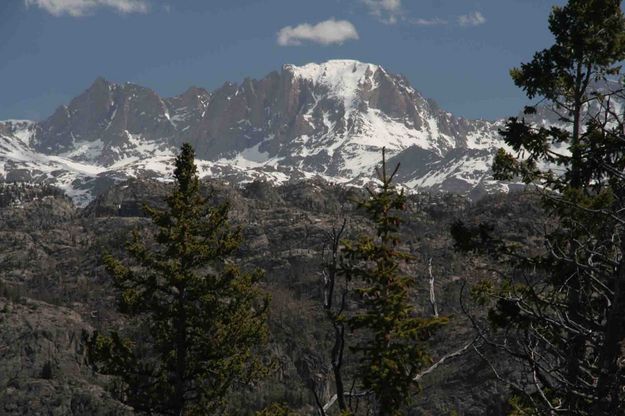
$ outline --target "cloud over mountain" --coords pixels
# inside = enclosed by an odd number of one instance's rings
[[[277,35],[277,43],[282,46],[299,46],[306,42],[324,45],[341,44],[347,41],[360,39],[358,33],[355,27],[350,21],[330,19],[313,25],[306,23],[301,24],[294,27],[290,26],[285,27],[280,30]]]

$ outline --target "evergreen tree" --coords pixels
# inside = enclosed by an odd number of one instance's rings
[[[625,411],[620,391],[625,386],[618,365],[622,355],[619,345],[625,341],[625,275],[623,226],[625,201],[623,169],[625,167],[623,125],[612,101],[622,92],[609,80],[620,72],[619,62],[625,58],[625,20],[618,0],[570,0],[565,6],[554,7],[548,25],[555,38],[554,45],[536,54],[531,62],[511,71],[515,83],[525,91],[530,99],[538,97],[549,104],[565,127],[545,127],[524,119],[511,118],[502,132],[503,138],[515,153],[499,150],[493,168],[497,179],[511,179],[519,176],[528,184],[538,185],[544,206],[556,225],[545,236],[546,254],[534,256],[500,241],[494,241],[483,228],[471,230],[458,223],[453,230],[459,246],[468,249],[488,250],[499,258],[506,256],[515,270],[515,278],[506,279],[498,290],[483,286],[496,302],[488,315],[504,339],[497,342],[505,351],[525,364],[528,371],[525,380],[513,385],[528,407],[539,414],[614,415]],[[536,111],[536,107],[526,107],[525,112],[529,119]]]
[[[377,191],[368,190],[371,197],[359,205],[368,213],[376,228],[375,236],[364,235],[357,241],[346,241],[343,252],[344,262],[341,272],[358,285],[355,290],[360,303],[358,312],[348,320],[350,328],[362,334],[357,344],[350,349],[360,356],[358,374],[364,388],[373,393],[375,413],[381,416],[400,415],[402,409],[409,400],[418,372],[430,361],[425,342],[433,331],[445,323],[445,318],[424,318],[418,316],[410,298],[415,282],[414,278],[406,274],[402,268],[412,257],[401,249],[399,231],[402,221],[400,213],[406,209],[406,198],[403,191],[398,192],[392,181],[400,165],[389,175],[387,171],[384,153],[382,169],[377,173],[381,182]]]
[[[121,399],[141,413],[165,415],[214,415],[222,408],[225,396],[235,384],[252,382],[264,371],[255,349],[266,340],[266,299],[255,286],[261,276],[261,272],[243,273],[231,258],[241,243],[241,230],[230,225],[228,221],[229,204],[215,206],[202,196],[192,147],[185,143],[175,161],[175,185],[172,194],[167,197],[167,210],[145,207],[158,230],[155,234],[155,244],[147,244],[139,233],[135,232],[127,248],[133,263],[129,265],[109,255],[105,257],[105,263],[114,280],[114,285],[119,292],[119,310],[143,331],[130,339],[115,331],[106,336],[95,332],[88,341],[88,354],[98,372],[115,376],[121,382]]]

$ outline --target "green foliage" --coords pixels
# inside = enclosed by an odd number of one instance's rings
[[[287,407],[283,405],[278,403],[274,403],[268,407],[256,413],[256,416],[297,416],[297,413],[294,412]]]
[[[524,400],[522,397],[514,395],[509,399],[508,404],[512,409],[508,416],[530,416],[539,415],[536,410],[528,400]]]
[[[595,76],[601,76],[615,72],[614,64],[625,58],[625,37],[623,29],[624,23],[619,0],[571,0],[564,6],[555,6],[549,19],[549,28],[555,38],[555,43],[552,47],[536,53],[532,61],[511,70],[511,75],[516,85],[524,90],[530,98],[541,95],[554,102],[576,90],[580,81],[578,70],[585,71],[593,67],[597,69]]]
[[[471,297],[474,302],[481,306],[489,305],[495,291],[494,285],[491,281],[487,280],[482,280],[475,284],[471,288]]]
[[[584,144],[582,137],[582,108],[590,103],[602,101],[602,91],[593,87],[593,83],[619,73],[619,62],[625,58],[625,20],[618,0],[570,0],[566,5],[554,7],[549,20],[549,27],[555,38],[554,45],[535,54],[533,60],[510,71],[516,85],[524,90],[529,98],[544,97],[553,103],[555,109],[561,116],[561,121],[571,125],[572,129],[554,127],[548,128],[532,126],[515,118],[511,118],[501,133],[506,142],[516,151],[523,150],[525,156],[522,161],[500,150],[494,168],[496,177],[507,179],[513,176],[520,176],[529,183],[537,179],[545,181],[550,186],[560,190],[569,186],[577,187],[588,182],[581,171],[590,172],[585,155],[587,145],[598,146],[596,139]],[[537,162],[550,162],[564,167],[568,173],[563,176],[553,175],[549,172],[541,172],[535,168]],[[571,155],[555,152],[551,144],[569,144]]]
[[[426,341],[435,330],[447,322],[445,318],[424,318],[418,316],[410,298],[415,282],[414,278],[404,273],[401,266],[413,258],[400,248],[399,230],[402,222],[400,215],[406,208],[406,198],[403,192],[398,192],[392,182],[397,169],[389,175],[386,170],[386,162],[384,157],[382,169],[379,173],[380,184],[377,191],[369,190],[370,198],[360,204],[376,226],[376,236],[363,235],[358,241],[346,241],[344,249],[345,262],[342,269],[349,279],[363,283],[355,290],[361,305],[360,311],[349,319],[350,329],[362,331],[365,335],[351,350],[360,355],[358,374],[364,387],[372,392],[375,398],[375,406],[379,415],[399,415],[402,408],[409,400],[414,384],[414,378],[420,369],[431,361],[426,349]]]
[[[502,281],[499,287],[479,285],[472,290],[478,303],[492,305],[488,315],[491,324],[498,330],[504,350],[527,365],[527,376],[517,388],[513,414],[550,414],[601,415],[622,414],[624,406],[621,392],[625,382],[617,365],[621,353],[616,346],[625,340],[625,292],[623,284],[625,237],[622,233],[625,198],[625,163],[623,122],[615,112],[611,99],[620,93],[607,91],[601,83],[619,74],[621,61],[625,58],[625,20],[619,0],[569,0],[566,5],[554,7],[549,20],[549,27],[555,39],[553,46],[535,54],[532,60],[510,71],[515,84],[524,90],[530,99],[537,97],[547,101],[565,126],[548,128],[512,117],[500,133],[514,153],[499,150],[493,165],[495,178],[505,180],[519,178],[541,190],[544,206],[557,226],[546,228],[544,253],[532,254],[473,228],[458,224],[451,230],[459,249],[485,252],[498,259],[505,258],[514,271]],[[526,108],[525,114],[531,116],[537,109]]]
[[[155,244],[149,244],[137,230],[128,245],[128,252],[134,263],[129,265],[109,255],[104,259],[118,292],[118,309],[143,330],[130,339],[117,332],[106,335],[94,333],[88,341],[89,356],[97,371],[119,377],[122,387],[122,400],[139,411],[151,414],[178,415],[214,415],[222,408],[224,397],[235,384],[250,382],[263,375],[264,367],[255,353],[258,346],[266,341],[266,308],[268,300],[255,286],[262,275],[260,271],[244,274],[230,258],[241,243],[241,230],[228,224],[228,204],[213,206],[199,193],[199,182],[192,146],[185,144],[175,162],[175,189],[167,198],[167,210],[145,207],[158,230],[155,234]]]

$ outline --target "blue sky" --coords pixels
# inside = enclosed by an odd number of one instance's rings
[[[152,88],[164,96],[177,95],[192,85],[213,89],[228,81],[239,82],[246,77],[259,78],[287,63],[300,64],[344,57],[379,64],[393,72],[404,74],[418,91],[438,102],[442,108],[460,116],[492,119],[516,114],[526,100],[509,78],[508,69],[529,60],[535,51],[549,46],[552,40],[547,28],[547,17],[552,6],[565,0],[189,0],[0,0],[0,119],[17,118],[41,120],[85,89],[99,76],[118,82],[132,82]]]

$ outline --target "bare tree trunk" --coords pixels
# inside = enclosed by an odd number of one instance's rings
[[[435,290],[435,279],[432,272],[432,258],[430,257],[428,261],[429,284],[429,288],[430,292],[429,294],[430,302],[432,309],[433,317],[438,318],[439,316],[436,299]]]
[[[323,273],[324,278],[323,287],[323,306],[327,316],[333,326],[334,332],[334,343],[330,355],[333,374],[336,392],[336,399],[333,397],[330,403],[338,402],[339,409],[342,411],[348,410],[348,406],[346,400],[345,388],[342,373],[342,369],[345,345],[345,331],[344,324],[341,318],[346,306],[348,287],[346,280],[335,306],[335,300],[337,289],[337,278],[339,263],[339,252],[341,239],[346,227],[346,219],[344,219],[340,228],[333,227],[332,232],[328,234],[329,253],[330,258]],[[320,414],[325,414],[326,406],[322,406],[318,403]]]
[[[575,93],[573,107],[573,128],[571,144],[571,188],[577,190],[581,189],[583,185],[581,179],[581,156],[579,146],[581,131],[582,98],[585,91],[583,68],[583,63],[578,61],[575,78]],[[581,361],[584,355],[584,337],[580,334],[569,333],[568,338],[569,349],[566,367],[566,378],[571,385],[576,385],[581,372]],[[570,318],[575,324],[582,325],[582,310],[583,306],[582,291],[582,283],[579,270],[573,265],[569,281],[567,299],[567,308]],[[568,398],[570,407],[576,408],[579,399],[575,393],[571,392]],[[568,253],[572,261],[576,263],[576,253],[572,243]]]

